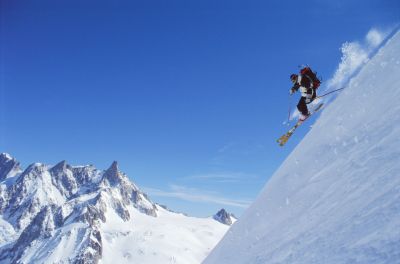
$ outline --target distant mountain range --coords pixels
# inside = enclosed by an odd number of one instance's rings
[[[172,212],[154,203],[123,173],[119,169],[116,161],[105,171],[99,170],[92,166],[72,166],[63,161],[53,166],[36,163],[23,170],[18,161],[4,152],[0,157],[0,263],[183,263],[200,263],[226,232],[235,219],[224,210],[209,218],[195,218]]]

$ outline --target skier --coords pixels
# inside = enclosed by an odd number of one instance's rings
[[[294,94],[294,93],[300,89],[301,95],[301,97],[297,105],[297,108],[301,114],[300,118],[299,119],[300,121],[304,121],[310,114],[309,110],[308,109],[307,104],[311,103],[317,96],[316,91],[312,77],[309,76],[305,74],[291,74],[290,78],[293,84],[293,86],[290,90],[290,95]]]
[[[291,74],[290,78],[293,83],[293,86],[290,90],[290,95],[294,94],[294,93],[300,89],[301,97],[297,106],[298,111],[301,113],[299,120],[296,123],[291,129],[279,138],[277,140],[280,146],[284,146],[288,140],[293,134],[298,127],[311,115],[315,113],[321,109],[324,103],[320,103],[313,108],[311,113],[308,109],[307,105],[313,101],[317,98],[317,90],[321,83],[319,76],[318,78],[316,72],[312,71],[310,67],[306,66],[300,70],[300,74]]]

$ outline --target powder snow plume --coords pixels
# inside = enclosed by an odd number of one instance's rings
[[[363,65],[369,61],[371,55],[380,45],[385,39],[388,35],[390,31],[381,31],[377,29],[372,28],[365,37],[363,41],[345,42],[340,49],[342,54],[341,61],[338,66],[335,72],[333,77],[327,82],[327,89],[335,89],[340,87],[346,84],[353,74]]]
[[[341,60],[332,78],[331,78],[326,81],[326,85],[319,88],[318,96],[334,90],[344,88],[348,83],[352,76],[366,63],[370,60],[370,58],[388,36],[392,30],[380,30],[375,28],[371,28],[362,41],[355,41],[343,43],[340,49],[342,55]],[[321,98],[310,103],[311,109],[321,102],[325,102],[325,105],[334,98],[336,94],[333,94],[328,97]],[[295,108],[290,116],[291,116],[291,120],[299,118],[299,112]]]

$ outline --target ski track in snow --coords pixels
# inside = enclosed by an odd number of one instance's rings
[[[326,106],[310,131],[268,182],[255,202],[232,227],[203,264],[226,263],[310,264],[315,263],[333,264],[348,263],[400,264],[400,86],[400,32],[397,32],[360,71],[350,82],[348,86],[330,105]]]

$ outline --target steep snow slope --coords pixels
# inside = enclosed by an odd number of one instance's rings
[[[311,130],[268,182],[255,202],[234,225],[205,261],[204,264],[227,263],[280,263],[308,264],[313,263],[335,264],[342,263],[384,263],[391,264],[400,263],[400,32],[397,32],[392,38],[363,68],[344,91],[325,109]]]

